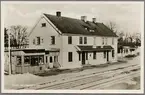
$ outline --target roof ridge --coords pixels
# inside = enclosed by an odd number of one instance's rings
[[[59,16],[64,18],[73,19],[80,20],[80,19],[68,17],[64,16]],[[58,16],[50,14],[42,13],[44,14],[57,17]]]
[[[81,19],[75,18],[64,16],[59,16],[65,18],[78,20],[83,21]],[[57,16],[52,14],[42,13],[44,14],[52,16],[56,16],[57,18]],[[91,22],[94,23],[92,21],[88,20],[85,22]],[[95,22],[98,23],[103,23],[101,22]]]

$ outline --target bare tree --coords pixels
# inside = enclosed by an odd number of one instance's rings
[[[110,30],[111,30],[115,33],[117,33],[118,32],[116,27],[116,23],[115,23],[111,21],[107,24],[107,25]]]
[[[8,32],[7,34],[8,29],[6,28],[4,28],[4,46],[7,47],[8,47]]]
[[[26,45],[28,40],[27,39],[27,27],[21,26],[22,25],[19,25],[15,26],[11,26],[10,29],[11,35],[10,33],[11,37],[11,46],[13,46],[19,48],[22,46]]]
[[[141,46],[141,34],[139,33],[135,33],[134,36],[134,38],[136,46]]]
[[[124,38],[123,38],[125,35],[123,31],[119,32],[118,33],[118,44],[121,44],[119,45],[123,44]]]

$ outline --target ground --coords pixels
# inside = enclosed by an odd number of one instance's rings
[[[46,83],[53,84],[58,83],[64,81],[75,79],[83,77],[90,76],[92,74],[96,74],[100,72],[108,71],[114,68],[118,68],[118,69],[132,65],[137,64],[141,65],[140,64],[140,56],[138,56],[131,59],[127,59],[127,62],[119,62],[114,64],[110,64],[106,66],[102,66],[89,69],[87,69],[80,71],[64,73],[50,76],[40,76],[27,73],[25,74],[9,75],[5,75],[4,78],[4,85],[5,89],[20,89],[30,87],[32,86],[32,88],[34,87],[41,86],[38,84],[45,85]],[[109,86],[102,88],[105,89],[140,89],[140,76],[132,76],[132,78],[126,81],[122,80],[118,83],[114,84],[109,84]],[[105,77],[107,76],[102,76]],[[131,82],[133,83],[130,83]]]

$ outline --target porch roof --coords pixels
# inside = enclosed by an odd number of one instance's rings
[[[101,46],[103,47],[99,46],[96,46],[95,48],[92,46],[83,46],[85,45],[82,46],[78,45],[77,48],[78,46],[78,51],[91,51],[102,52],[108,50],[112,50],[113,48],[113,47],[109,45],[107,46]]]
[[[28,50],[23,50],[25,54],[26,53],[44,53],[45,51],[45,49],[26,49]]]
[[[39,53],[52,52],[58,52],[60,50],[55,48],[47,49],[41,49],[29,48],[25,48],[23,49],[11,49],[11,52],[22,51],[25,53]]]

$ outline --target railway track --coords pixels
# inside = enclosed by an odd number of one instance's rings
[[[83,87],[78,88],[81,90],[89,90],[100,89],[104,89],[104,88],[112,85],[118,83],[122,82],[123,79],[125,83],[125,80],[129,80],[132,79],[133,75],[134,77],[138,76],[139,72],[133,72],[129,74],[119,75],[118,76],[103,80],[100,81],[92,84],[92,85],[85,87],[81,88]]]
[[[41,89],[44,90],[42,89],[46,90],[51,89],[55,90],[60,89],[81,89],[79,90],[88,89],[94,89],[96,88],[94,87],[99,88],[99,85],[103,85],[105,83],[113,81],[116,79],[120,79],[124,77],[129,77],[127,76],[134,74],[135,76],[135,74],[140,68],[140,66],[136,64],[137,65],[133,65],[129,66],[122,68],[124,67],[112,69],[111,70],[98,73],[94,73],[83,77],[80,77],[75,79],[69,80],[59,83],[51,84],[53,85],[47,84],[36,87],[30,87],[30,89],[41,90]]]

